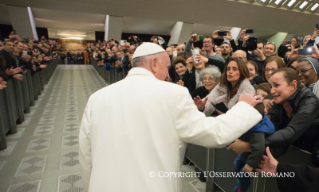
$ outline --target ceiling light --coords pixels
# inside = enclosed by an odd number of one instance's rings
[[[72,39],[79,40],[83,40],[83,38],[81,37],[74,37],[70,36],[72,37],[61,38],[64,39]]]
[[[309,2],[305,1],[298,7],[301,9],[303,9],[308,3]]]
[[[319,4],[317,2],[311,9],[311,11],[313,11],[318,8]]]
[[[65,36],[74,36],[81,37],[85,37],[88,35],[74,34],[67,34],[59,33],[56,35]]]
[[[264,3],[267,1],[265,0],[260,0]]]
[[[288,3],[288,7],[291,7],[296,1],[297,0],[292,0]]]
[[[276,0],[275,3],[277,5],[283,0]]]

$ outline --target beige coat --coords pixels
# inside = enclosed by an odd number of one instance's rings
[[[226,93],[227,95],[227,91],[226,87],[222,86],[219,84],[213,89],[207,97],[208,97],[208,99],[205,106],[204,113],[209,116],[211,114],[216,110],[212,104],[213,103],[215,104],[223,102],[227,107],[229,109],[230,109],[237,103],[240,94],[250,93],[254,94],[256,93],[254,87],[253,87],[248,79],[245,79],[240,85],[236,94],[236,95],[233,96],[227,104],[227,98]]]
[[[90,98],[85,109],[80,129],[79,142],[80,152],[79,156],[85,187],[89,186],[89,192],[181,192],[180,177],[159,177],[165,172],[180,172],[183,158],[185,153],[186,143],[191,143],[212,148],[220,148],[232,142],[261,120],[261,116],[256,110],[246,103],[240,102],[225,114],[216,118],[206,117],[203,113],[199,112],[186,88],[156,79],[152,73],[142,68],[133,68],[125,79],[100,90],[93,94]],[[149,177],[152,170],[156,177]]]

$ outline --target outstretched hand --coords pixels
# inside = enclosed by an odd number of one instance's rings
[[[194,98],[194,102],[197,107],[200,111],[203,111],[205,109],[205,105],[208,99],[208,97],[207,97],[203,100],[198,96]]]
[[[256,171],[260,173],[262,172],[270,174],[276,174],[277,170],[278,162],[272,155],[268,146],[266,149],[266,152],[267,156],[264,155],[262,160],[260,164],[257,166],[260,168],[256,168]]]

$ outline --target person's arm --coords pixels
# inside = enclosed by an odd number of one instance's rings
[[[250,149],[251,153],[248,157],[246,163],[253,168],[256,168],[260,162],[263,156],[265,149],[265,134],[260,132],[256,133],[247,133],[246,136],[250,144]]]
[[[222,73],[226,64],[223,62],[215,59],[209,58],[208,57],[208,61],[207,64],[214,65],[219,68],[219,69]]]
[[[177,133],[182,140],[187,143],[191,143],[202,146],[212,148],[218,148],[223,147],[230,143],[247,131],[261,120],[261,116],[259,112],[245,102],[241,102],[243,97],[248,97],[247,95],[243,96],[236,105],[229,110],[224,114],[217,117],[206,117],[203,113],[199,112],[193,101],[187,91],[187,89],[183,89],[182,93],[178,95],[179,99],[177,106],[176,121],[175,125]]]
[[[90,131],[92,127],[91,122],[90,124],[91,114],[90,101],[92,100],[92,96],[91,96],[87,104],[83,115],[79,133],[79,162],[82,169],[82,180],[84,184],[84,191],[88,191],[88,190],[92,168],[91,150],[91,138]]]
[[[308,101],[301,104],[301,101],[297,107],[296,107],[298,110],[294,116],[293,116],[288,125],[284,128],[277,131],[271,135],[267,136],[265,144],[270,147],[274,148],[286,146],[291,144],[301,136],[310,126],[317,117],[317,115],[319,112],[319,106],[317,98],[314,96],[315,97],[305,98]],[[272,117],[271,113],[270,114]]]
[[[232,48],[232,52],[234,52],[238,50],[239,49],[235,43],[234,39],[230,40],[230,43]]]

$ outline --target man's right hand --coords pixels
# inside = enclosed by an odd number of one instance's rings
[[[262,103],[262,100],[257,100],[254,96],[254,94],[241,94],[239,97],[238,102],[242,101],[245,102],[253,107],[255,107],[257,104]]]
[[[247,34],[246,33],[246,30],[249,28],[245,28],[240,34],[239,40],[240,39],[242,42],[244,38]]]

